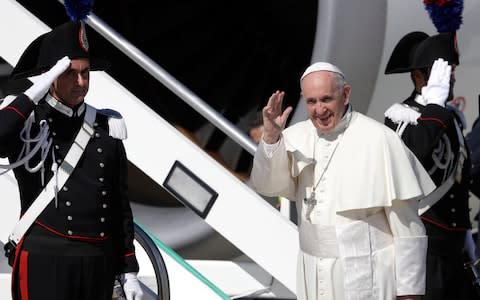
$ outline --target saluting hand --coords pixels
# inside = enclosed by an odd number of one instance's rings
[[[265,143],[269,144],[273,144],[277,142],[279,138],[282,131],[285,127],[288,117],[292,110],[292,107],[287,107],[282,113],[282,107],[283,99],[285,94],[284,92],[276,91],[271,96],[266,106],[262,109],[264,128],[263,139]]]
[[[64,72],[70,67],[71,60],[67,55],[61,59],[57,61],[57,62],[49,71],[45,72],[34,79],[34,84],[23,93],[27,96],[36,104],[43,98],[48,91],[53,82]]]
[[[451,67],[448,62],[439,57],[434,63],[431,70],[427,85],[422,88],[422,96],[427,100],[427,104],[435,104],[444,107],[449,95],[450,90],[451,72]]]

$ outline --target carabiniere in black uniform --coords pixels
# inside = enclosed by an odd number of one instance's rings
[[[81,256],[106,265],[107,274],[90,274],[77,276],[98,276],[98,289],[104,290],[105,298],[111,297],[114,275],[129,272],[138,272],[139,267],[134,252],[132,214],[127,195],[127,160],[122,140],[111,135],[108,123],[109,118],[119,118],[108,111],[97,110],[94,126],[95,131],[75,169],[63,187],[40,215],[24,237],[17,250],[16,260],[26,259],[28,252],[28,264],[45,265],[44,272],[37,274],[28,274],[28,276],[37,276],[35,282],[42,282],[37,278],[46,277],[45,280],[58,280],[58,284],[62,285],[61,270],[55,279],[46,276],[48,269],[52,262],[34,258],[46,255],[68,262],[69,257]],[[18,136],[31,112],[36,117],[32,129],[32,136],[37,134],[41,119],[48,123],[52,144],[44,162],[44,178],[42,182],[42,171],[31,173],[22,166],[14,169],[20,192],[22,214],[26,211],[53,175],[51,168],[53,157],[60,166],[83,122],[86,104],[84,103],[73,109],[67,107],[48,95],[36,106],[25,95],[21,94],[0,112],[0,156],[9,158],[10,162],[16,161],[23,143]],[[34,166],[40,159],[40,153],[30,160],[30,166]],[[38,289],[41,294],[48,295],[39,283]],[[63,287],[72,290],[76,287]],[[14,268],[14,272],[22,272]]]
[[[456,168],[460,168],[460,173],[455,175],[455,182],[448,192],[432,207],[421,216],[425,224],[429,238],[429,247],[434,251],[444,252],[448,247],[458,253],[462,251],[465,232],[471,228],[468,203],[469,195],[470,169],[471,165],[469,152],[464,142],[464,149],[460,150],[461,140],[464,140],[461,120],[456,121],[460,129],[459,133],[454,122],[456,115],[452,110],[433,104],[422,105],[415,101],[416,94],[415,92],[403,103],[421,114],[417,125],[409,124],[402,134],[402,139],[409,149],[415,154],[438,187],[442,184],[451,172],[457,172]],[[384,124],[395,130],[398,126],[387,117]],[[443,242],[437,243],[437,236],[441,241],[447,236],[452,244],[445,245]]]
[[[423,105],[415,101],[416,97],[422,97],[415,92],[403,102],[405,109],[412,109],[421,114],[417,120],[418,124],[410,124],[406,127],[401,136],[405,144],[416,156],[428,172],[437,186],[441,186],[453,171],[455,178],[453,185],[443,197],[420,217],[425,225],[428,238],[428,259],[432,259],[431,255],[444,258],[452,261],[452,265],[446,266],[444,272],[449,272],[448,268],[454,265],[456,269],[462,268],[464,244],[466,231],[471,228],[469,213],[469,191],[471,162],[470,161],[470,154],[464,141],[462,121],[453,110],[434,104]],[[384,123],[395,131],[399,125],[387,117]],[[432,274],[439,274],[438,270],[427,270],[427,291]],[[437,265],[427,262],[427,267]]]

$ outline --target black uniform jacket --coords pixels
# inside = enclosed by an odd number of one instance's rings
[[[98,249],[108,249],[104,253],[112,256],[116,273],[138,271],[138,264],[135,257],[133,242],[133,218],[127,195],[127,160],[122,141],[109,135],[108,116],[97,111],[94,127],[95,132],[72,174],[58,193],[57,204],[54,199],[39,216],[29,232],[25,235],[23,244],[30,251],[53,251],[58,255],[73,255],[93,253]],[[54,108],[43,99],[36,107],[23,93],[0,112],[0,156],[9,158],[10,162],[15,162],[23,144],[18,137],[26,119],[33,112],[36,119],[32,129],[32,136],[38,132],[38,125],[41,120],[47,120],[50,130],[49,134],[53,142],[44,164],[44,186],[52,177],[52,150],[59,166],[62,162],[75,138],[84,119],[85,109],[84,103],[74,110],[71,116]],[[15,176],[18,182],[21,202],[21,213],[24,213],[42,190],[41,171],[30,173],[23,165],[14,169]],[[39,153],[30,160],[30,166],[35,166],[41,157]]]
[[[416,93],[414,92],[404,103],[420,113],[417,125],[409,124],[405,129],[401,137],[404,142],[420,161],[438,187],[445,181],[452,172],[456,172],[455,168],[459,160],[460,141],[454,121],[456,114],[449,109],[433,104],[421,105],[415,101]],[[432,207],[425,213],[421,217],[424,222],[429,237],[450,235],[458,238],[458,245],[463,245],[464,232],[471,228],[468,201],[469,197],[470,171],[471,163],[468,149],[466,149],[461,171],[461,176],[457,176],[455,182],[448,192]],[[384,124],[395,130],[399,126],[387,117]],[[434,245],[430,245],[433,241],[429,240],[429,247]],[[461,126],[461,122],[456,122]],[[460,138],[463,139],[463,133]]]
[[[475,120],[471,131],[466,137],[467,141],[467,145],[468,145],[471,152],[472,162],[471,177],[472,175],[471,182],[470,191],[475,195],[480,198],[480,121],[480,117]]]

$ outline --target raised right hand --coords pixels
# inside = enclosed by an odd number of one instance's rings
[[[451,67],[448,62],[439,57],[434,63],[432,67],[428,81],[427,86],[422,88],[422,96],[427,100],[427,104],[436,104],[445,107],[445,104],[449,95],[450,87]]]
[[[271,96],[266,106],[262,109],[264,128],[263,139],[265,143],[269,144],[273,144],[277,142],[279,138],[282,131],[285,127],[288,117],[292,110],[292,107],[287,107],[282,113],[282,105],[285,92],[275,91]]]
[[[61,59],[57,61],[57,63],[48,71],[40,75],[34,80],[34,84],[23,93],[30,98],[36,105],[40,99],[46,94],[52,84],[58,77],[60,75],[68,69],[71,61],[69,57],[67,55]]]

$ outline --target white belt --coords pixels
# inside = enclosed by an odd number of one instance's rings
[[[303,219],[299,229],[300,241],[300,247],[303,252],[321,258],[338,258],[342,260],[344,284],[344,293],[348,299],[373,299],[373,273],[372,252],[393,245],[393,237],[385,214],[382,210],[365,219],[351,222],[347,224],[332,226],[323,226],[312,224]]]
[[[302,251],[310,255],[322,258],[334,258],[339,257],[338,245],[335,226],[324,226],[311,223],[303,219],[300,225],[299,230],[300,247]]]
[[[450,189],[453,185],[455,181],[455,176],[456,172],[452,172],[448,178],[437,188],[425,197],[420,200],[418,206],[418,215],[422,215],[427,211],[443,197]]]
[[[14,228],[9,237],[9,241],[17,244],[39,215],[52,200],[55,196],[56,189],[61,189],[75,168],[86,147],[90,138],[94,133],[93,124],[95,120],[96,113],[96,109],[88,105],[87,108],[84,121],[72,145],[60,167],[59,166],[57,177],[58,181],[56,182],[55,178],[52,178],[21,218]]]
[[[302,219],[299,229],[300,248],[304,252],[316,257],[325,258],[332,258],[341,257],[342,251],[346,256],[351,256],[350,251],[357,245],[362,245],[363,248],[381,249],[392,244],[393,240],[392,235],[389,233],[389,226],[383,210],[374,214],[363,220],[355,221],[343,225],[329,226],[314,224]],[[387,233],[377,228],[388,230]]]

